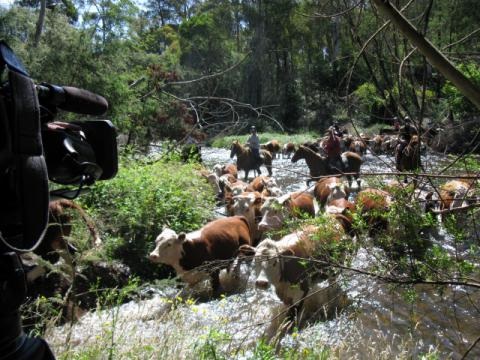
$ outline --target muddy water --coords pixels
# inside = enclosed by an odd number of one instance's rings
[[[459,359],[480,334],[480,292],[457,287],[443,287],[442,291],[425,286],[417,287],[417,296],[408,298],[402,290],[367,276],[353,273],[343,275],[341,282],[351,303],[343,312],[328,320],[313,320],[292,334],[283,336],[282,345],[306,349],[325,345],[336,348],[340,357],[364,359],[401,357],[406,358],[416,358],[433,350],[438,351],[441,358]],[[106,338],[114,337],[117,352],[135,351],[146,354],[152,346],[152,358],[191,358],[206,338],[212,339],[212,328],[227,336],[227,341],[223,338],[214,340],[232,358],[248,359],[252,354],[252,346],[263,336],[276,330],[276,321],[271,321],[283,308],[272,289],[264,291],[254,289],[252,276],[246,265],[242,270],[243,289],[235,285],[237,293],[220,299],[190,303],[185,301],[192,293],[182,293],[177,304],[171,305],[180,290],[173,286],[166,286],[163,291],[153,290],[155,295],[147,300],[132,302],[108,310],[91,313],[83,317],[78,324],[52,329],[47,338],[54,346],[56,353],[64,353],[67,348],[73,351],[89,346],[102,347]],[[287,159],[275,159],[273,173],[279,185],[287,192],[306,188],[305,181],[308,177],[308,169],[303,160],[294,165]],[[392,158],[388,156],[376,157],[368,154],[364,157],[365,162],[362,171],[394,171]],[[230,161],[227,149],[203,149],[202,156],[206,165],[211,168],[216,163],[224,164]],[[374,253],[361,249],[353,262],[353,266],[360,269],[368,267],[373,257],[381,257],[381,250]],[[453,248],[453,239],[440,229],[431,240],[448,248]],[[430,156],[423,159],[426,170],[430,172],[441,166],[443,159],[437,156]],[[467,358],[475,359],[480,357],[480,346],[476,346]],[[365,178],[362,186],[376,183],[370,178]]]

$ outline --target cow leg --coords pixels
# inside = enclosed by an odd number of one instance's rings
[[[349,189],[353,188],[352,187],[352,176],[350,175],[348,175],[347,178]],[[357,182],[358,184],[358,179]]]
[[[210,276],[211,276],[211,279],[212,293],[214,297],[218,297],[221,293],[220,281],[219,277],[220,269],[217,269],[213,270]]]

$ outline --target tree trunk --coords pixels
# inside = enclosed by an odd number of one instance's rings
[[[38,20],[36,25],[36,29],[33,46],[36,47],[39,45],[40,39],[44,25],[45,20],[46,6],[46,0],[41,0],[40,3],[41,4],[40,9]]]

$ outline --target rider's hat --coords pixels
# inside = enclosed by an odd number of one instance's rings
[[[251,126],[250,130],[252,131],[256,131],[256,127],[255,126]]]

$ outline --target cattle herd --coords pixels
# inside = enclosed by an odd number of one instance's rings
[[[259,175],[248,181],[239,179],[239,169],[232,163],[215,165],[212,170],[203,170],[202,174],[211,186],[219,201],[225,205],[226,217],[213,220],[198,230],[187,234],[179,234],[165,227],[156,240],[156,246],[149,257],[152,262],[167,264],[174,268],[179,278],[191,286],[202,280],[210,279],[213,295],[223,292],[220,272],[236,278],[241,264],[254,269],[256,287],[262,290],[272,285],[278,297],[293,313],[306,304],[304,299],[316,298],[315,307],[333,303],[342,306],[334,299],[344,299],[344,295],[336,282],[337,269],[342,263],[355,241],[354,216],[362,217],[370,229],[380,230],[388,226],[384,217],[377,215],[386,213],[395,201],[395,189],[402,189],[408,185],[393,180],[380,189],[368,187],[362,189],[357,175],[357,185],[353,189],[350,178],[345,183],[341,174],[330,174],[324,163],[325,159],[320,143],[306,143],[298,146],[288,142],[282,147],[274,140],[262,146],[274,159],[281,156],[294,162],[303,158],[309,168],[311,178],[315,183],[301,191],[286,193],[278,186],[273,176]],[[474,200],[475,182],[470,180],[457,179],[448,181],[433,191],[419,193],[416,199],[424,204],[424,211],[438,212],[469,205]],[[361,138],[344,141],[345,151],[342,156],[350,172],[358,173],[367,148],[373,153],[394,151],[395,136],[378,136],[370,139]],[[339,257],[338,248],[346,250]]]
[[[271,286],[292,315],[307,306],[307,302],[318,308],[325,305],[342,306],[345,302],[345,296],[337,282],[338,270],[352,253],[356,239],[355,218],[362,218],[372,235],[390,226],[384,216],[378,216],[388,212],[394,202],[398,190],[410,186],[397,181],[389,181],[383,188],[361,187],[360,168],[367,148],[373,153],[391,151],[394,137],[376,136],[372,140],[365,138],[345,139],[342,157],[346,170],[358,180],[354,188],[351,179],[330,169],[327,164],[321,141],[296,145],[287,142],[283,147],[274,139],[261,147],[269,156],[269,175],[258,175],[249,181],[240,179],[238,163],[217,164],[210,170],[205,168],[201,174],[211,186],[219,202],[225,206],[226,216],[211,221],[198,230],[188,233],[178,233],[165,227],[156,239],[156,247],[149,255],[150,261],[172,266],[178,277],[190,286],[209,279],[213,296],[217,296],[226,290],[225,279],[238,279],[241,267],[254,268],[256,288],[263,289]],[[458,177],[447,181],[431,191],[417,191],[416,201],[422,201],[423,210],[437,214],[478,205],[476,195],[476,181]],[[73,250],[65,238],[71,231],[71,217],[64,210],[71,207],[78,211],[85,221],[95,241],[94,246],[99,246],[100,240],[93,224],[80,207],[69,200],[57,200],[50,204],[50,226],[38,254],[45,257],[55,249],[68,253]],[[280,188],[272,174],[271,162],[280,156],[293,162],[304,159],[309,171],[310,178],[304,190],[286,193]],[[71,256],[66,256],[65,261],[72,262]],[[246,176],[248,169],[241,168]]]

